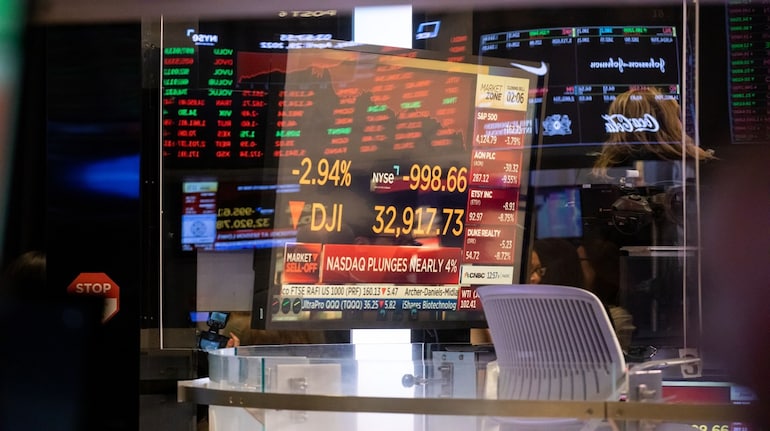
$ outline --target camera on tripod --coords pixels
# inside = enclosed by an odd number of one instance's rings
[[[229,313],[215,311],[210,313],[207,320],[208,330],[201,332],[198,337],[198,347],[203,350],[212,350],[226,347],[229,337],[220,334],[219,331],[225,327],[229,318]]]

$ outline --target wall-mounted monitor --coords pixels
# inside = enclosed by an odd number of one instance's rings
[[[241,260],[245,249],[255,256],[244,271],[253,271],[253,284],[242,289],[251,294],[253,326],[274,329],[429,328],[462,328],[486,326],[475,286],[518,282],[521,274],[529,167],[534,144],[532,92],[547,78],[510,65],[506,60],[470,57],[461,61],[446,61],[446,55],[411,49],[363,45],[334,38],[334,33],[281,34],[275,41],[259,36],[262,26],[221,23],[169,24],[164,27],[168,43],[161,48],[162,157],[164,248],[167,262],[163,278],[175,284],[179,265],[212,262],[211,253],[231,254]],[[218,292],[233,294],[227,269],[214,282],[207,276],[207,295],[197,294],[199,305]]]
[[[534,192],[535,234],[535,239],[555,238],[580,239],[583,235],[582,203],[581,194],[582,186],[556,186],[554,187],[540,187]]]
[[[591,166],[597,151],[613,130],[623,127],[616,118],[606,116],[610,104],[618,94],[636,88],[653,86],[688,108],[686,125],[691,135],[694,128],[694,103],[684,103],[683,97],[694,98],[693,83],[683,81],[683,71],[688,68],[683,62],[683,53],[687,52],[687,62],[693,61],[693,49],[683,28],[683,8],[679,5],[603,6],[581,7],[575,6],[563,8],[482,10],[473,14],[473,50],[478,56],[510,59],[514,68],[521,59],[538,62],[540,70],[550,72],[547,86],[541,88],[529,101],[544,110],[543,123],[533,128],[542,133],[544,168],[570,168]]]

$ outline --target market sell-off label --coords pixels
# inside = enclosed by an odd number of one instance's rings
[[[322,244],[318,243],[288,243],[285,248],[282,277],[283,283],[313,283],[319,281],[320,273],[320,262],[321,258]]]

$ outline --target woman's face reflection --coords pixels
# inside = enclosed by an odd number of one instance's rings
[[[532,284],[541,284],[544,272],[544,268],[542,265],[538,254],[533,250],[530,255],[529,278],[529,282]]]

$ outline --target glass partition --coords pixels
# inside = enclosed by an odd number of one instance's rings
[[[149,110],[157,129],[158,226],[160,347],[199,348],[202,341],[222,346],[232,331],[247,344],[258,343],[265,330],[319,331],[358,328],[407,328],[431,331],[483,329],[486,325],[474,287],[487,284],[545,283],[574,285],[592,291],[605,303],[629,361],[699,355],[702,320],[700,250],[701,171],[724,142],[716,135],[704,137],[700,129],[728,123],[728,116],[710,110],[704,119],[699,107],[720,101],[697,86],[705,65],[721,64],[726,54],[725,33],[711,32],[707,42],[700,41],[699,22],[728,13],[722,6],[670,2],[650,5],[581,5],[573,2],[556,7],[510,6],[411,10],[411,48],[363,45],[351,40],[357,10],[277,11],[271,15],[188,19],[168,17],[144,21],[146,84],[154,100]],[[675,378],[701,376],[703,367],[665,371]],[[713,48],[705,59],[698,49],[704,42]]]

